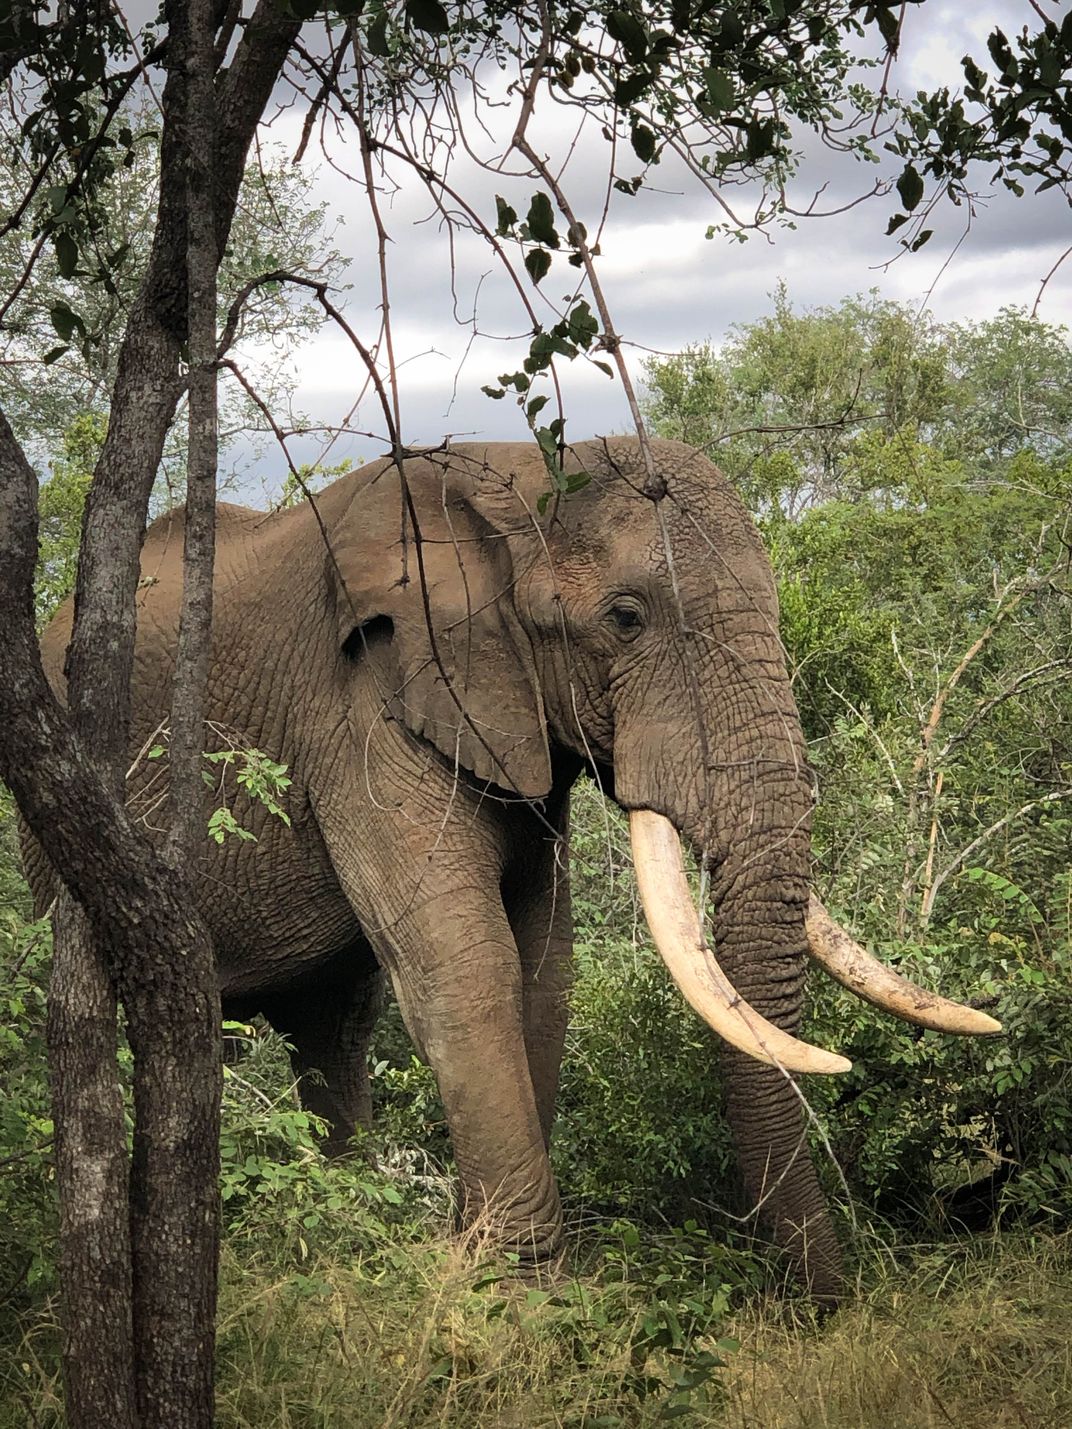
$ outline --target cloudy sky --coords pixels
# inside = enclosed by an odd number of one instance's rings
[[[717,343],[731,326],[769,312],[771,291],[783,279],[796,306],[814,306],[876,288],[885,296],[928,307],[940,319],[986,318],[1006,304],[1033,305],[1043,277],[1072,239],[1069,207],[1056,191],[1018,201],[1001,191],[981,205],[970,232],[950,259],[963,230],[964,213],[943,202],[934,238],[920,253],[885,266],[900,250],[883,232],[897,201],[883,196],[836,216],[802,221],[796,230],[753,236],[744,244],[704,234],[720,217],[712,198],[665,162],[650,177],[663,191],[616,197],[601,239],[600,275],[635,377],[646,351],[671,352],[708,338]],[[389,240],[388,273],[403,436],[408,443],[436,443],[444,437],[525,438],[528,431],[515,404],[487,399],[479,388],[522,363],[528,344],[525,311],[484,241],[462,234],[452,250],[420,184],[400,171],[379,196]],[[960,82],[962,54],[984,55],[986,36],[999,23],[1009,34],[1038,19],[1026,0],[971,5],[931,0],[918,11],[909,6],[906,36],[892,82],[902,92]],[[294,356],[299,379],[295,405],[314,422],[334,426],[349,417],[350,432],[334,439],[328,461],[366,459],[383,451],[383,443],[357,433],[386,430],[376,399],[367,396],[350,412],[366,378],[348,338],[327,327]],[[343,221],[335,240],[350,260],[345,314],[359,336],[371,346],[379,330],[380,293],[373,224],[364,192],[319,158],[308,158],[317,193]],[[619,385],[585,363],[562,364],[569,433],[574,439],[627,428],[630,417]],[[842,159],[813,142],[801,173],[797,201],[803,204],[825,183],[820,207],[836,209],[874,182],[875,169]],[[607,144],[594,132],[577,140],[562,183],[590,232],[599,221],[608,160]],[[505,193],[523,213],[536,183],[493,177],[461,157],[451,179],[482,216],[493,221],[495,192]],[[546,105],[534,142],[548,154],[563,155],[574,138],[575,118]],[[1072,260],[1049,284],[1039,314],[1052,322],[1072,322]],[[559,259],[542,286],[542,299],[560,303],[577,272]],[[273,124],[273,136],[293,153],[302,121],[293,109]],[[512,122],[502,110],[491,140],[473,131],[485,155],[493,155]],[[292,444],[296,460],[317,460],[320,444],[306,437]],[[335,147],[331,157],[356,172],[356,143]],[[269,454],[260,477],[274,486],[280,461]]]

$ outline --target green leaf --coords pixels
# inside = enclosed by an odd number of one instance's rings
[[[49,350],[44,356],[42,360],[45,365],[52,365],[70,350],[68,345],[60,345]]]
[[[559,238],[554,225],[554,214],[549,196],[542,192],[537,192],[532,198],[526,218],[526,223],[530,234],[533,239],[551,248],[559,248]]]
[[[874,16],[883,38],[890,47],[895,48],[898,40],[899,24],[899,18],[894,8],[883,6],[874,6]]]
[[[711,67],[704,70],[703,74],[708,102],[715,113],[725,112],[733,108],[735,101],[735,90],[732,78],[723,69]]]
[[[381,58],[388,58],[390,53],[387,41],[387,34],[388,16],[386,10],[381,10],[369,23],[366,33],[366,45],[370,53]]]
[[[774,126],[772,122],[767,120],[757,120],[748,124],[746,131],[746,152],[748,159],[754,161],[765,157],[772,152],[774,145]]]
[[[582,299],[576,304],[567,317],[565,326],[570,340],[579,346],[587,349],[595,338],[599,330],[599,325],[586,300]]]
[[[910,213],[916,208],[924,193],[924,182],[922,177],[910,162],[898,178],[896,185],[898,193],[906,210]]]
[[[694,1414],[694,1407],[689,1400],[669,1404],[663,1407],[659,1414],[659,1420],[671,1420]]]
[[[587,228],[582,222],[576,221],[567,228],[567,243],[574,248],[580,248],[587,243]],[[571,258],[571,262],[575,261]]]
[[[642,123],[636,123],[631,130],[631,141],[634,151],[642,162],[650,163],[655,159],[656,151],[656,140],[654,132],[648,127]]]
[[[551,264],[551,256],[543,248],[529,250],[525,257],[525,266],[534,283],[539,284],[549,271]]]
[[[621,78],[615,83],[615,101],[620,107],[626,108],[642,95],[652,83],[654,78],[653,74],[647,68],[641,68],[629,76]]]
[[[554,429],[559,423],[553,423],[549,426],[537,429],[534,434],[538,444],[545,457],[556,457],[559,446],[559,433]]]
[[[68,232],[59,232],[54,239],[54,244],[59,270],[64,279],[73,277],[76,271],[78,262],[78,246]]]
[[[439,35],[447,33],[449,26],[448,14],[438,0],[407,0],[406,13],[409,20],[417,28],[427,33]]]
[[[59,337],[65,342],[69,342],[73,336],[76,328],[81,329],[83,325],[81,320],[70,308],[67,304],[61,302],[54,305],[50,311],[50,318],[54,329]]]
[[[501,195],[495,195],[497,217],[496,232],[498,236],[505,236],[511,232],[516,225],[518,216],[516,211]]]
[[[645,28],[633,14],[624,10],[616,10],[609,14],[606,21],[606,27],[609,34],[622,45],[630,60],[639,61],[644,58],[648,47],[648,37]]]

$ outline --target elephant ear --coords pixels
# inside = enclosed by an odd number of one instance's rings
[[[393,462],[378,463],[363,475],[352,502],[330,538],[329,578],[333,582],[339,644],[357,659],[370,661],[389,713],[445,756],[477,777],[528,798],[542,798],[550,791],[551,773],[543,703],[530,642],[515,613],[512,592],[514,580],[508,544],[470,500],[472,482],[457,479],[448,456],[441,465],[420,457],[403,462],[404,481]]]

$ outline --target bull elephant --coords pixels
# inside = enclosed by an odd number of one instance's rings
[[[651,442],[649,462],[631,438],[580,443],[569,451],[566,470],[588,476],[582,490],[547,504],[547,471],[535,445],[470,444],[369,464],[297,507],[271,513],[220,505],[208,749],[232,738],[289,765],[288,823],[254,805],[246,817],[257,840],[207,844],[190,878],[213,934],[225,1011],[243,1017],[259,1011],[289,1039],[308,1105],[327,1120],[337,1147],[371,1114],[366,1053],[386,972],[411,1035],[439,1079],[467,1212],[489,1211],[505,1244],[538,1265],[560,1254],[563,1222],[548,1153],[567,1015],[572,929],[566,861],[569,789],[585,767],[629,814],[639,888],[655,942],[686,997],[722,1038],[726,1105],[746,1191],[816,1297],[835,1298],[840,1274],[836,1237],[804,1142],[801,1103],[789,1074],[845,1070],[846,1059],[796,1040],[808,952],[861,995],[922,1024],[965,1033],[997,1030],[992,1018],[917,990],[870,958],[809,899],[809,826],[814,791],[779,638],[774,580],[756,529],[731,484],[700,454],[677,442]],[[135,752],[167,721],[181,584],[181,510],[157,520],[145,540],[134,685]],[[131,777],[130,804],[150,828],[161,825],[167,772],[143,757]],[[684,877],[682,844],[707,868],[715,931],[709,945]],[[72,614],[64,609],[43,638],[49,676],[59,687]]]

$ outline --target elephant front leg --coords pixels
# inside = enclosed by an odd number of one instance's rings
[[[523,1264],[537,1264],[557,1256],[562,1247],[562,1218],[526,1049],[521,960],[502,906],[465,909],[456,898],[437,900],[422,912],[419,929],[396,927],[392,934],[393,955],[387,960],[406,1026],[435,1072],[447,1117],[462,1193],[462,1213],[465,1224],[486,1224],[506,1249],[517,1252]],[[406,947],[419,930],[419,947]]]

